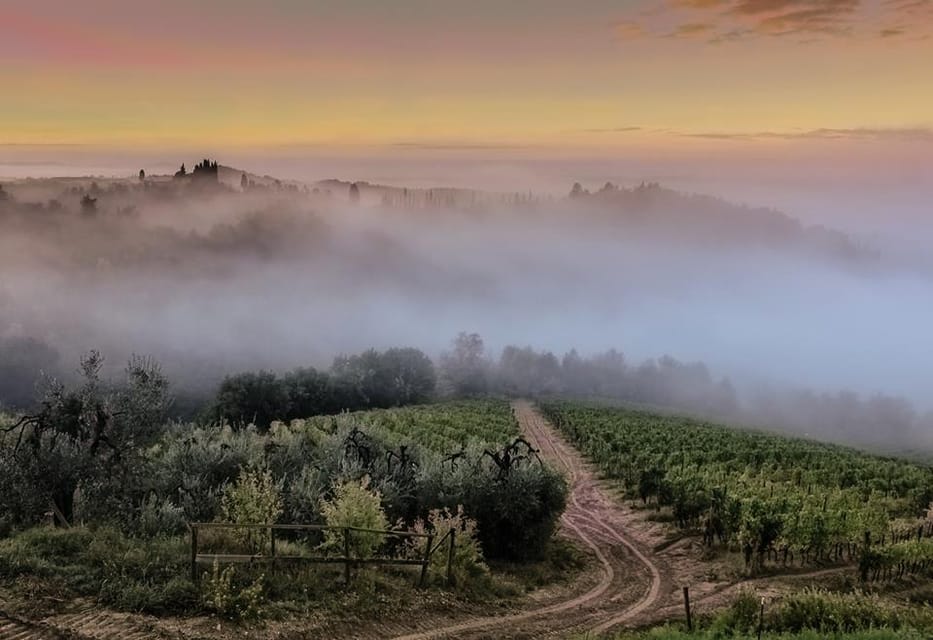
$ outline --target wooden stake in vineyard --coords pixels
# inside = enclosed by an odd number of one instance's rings
[[[689,587],[684,585],[683,590],[684,604],[685,608],[687,628],[690,633],[693,629],[691,613],[689,595]]]
[[[760,610],[758,628],[757,632],[757,636],[758,640],[761,640],[763,630],[764,620],[765,597],[762,595],[760,602]]]

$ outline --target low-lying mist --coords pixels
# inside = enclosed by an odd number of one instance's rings
[[[443,189],[406,189],[328,181],[311,185],[278,181],[220,167],[216,176],[152,177],[129,180],[53,179],[6,182],[0,200],[0,346],[7,345],[0,375],[42,367],[70,372],[82,351],[99,348],[116,368],[133,352],[155,355],[180,388],[209,392],[224,375],[234,371],[328,365],[337,354],[403,345],[417,347],[436,358],[462,329],[481,334],[492,356],[508,345],[529,345],[561,355],[574,348],[584,357],[616,347],[634,371],[644,360],[669,354],[681,362],[703,361],[716,385],[726,376],[746,408],[739,418],[820,434],[819,425],[807,426],[833,412],[833,439],[846,439],[847,421],[882,432],[895,419],[902,447],[929,444],[925,422],[894,396],[905,396],[919,412],[930,410],[928,384],[933,345],[926,336],[933,323],[933,272],[921,261],[908,260],[889,245],[875,248],[840,231],[808,226],[776,211],[737,206],[716,198],[682,194],[651,183],[622,188],[611,184],[591,193],[579,187],[565,197]],[[836,393],[843,388],[864,396],[863,401]],[[684,407],[719,414],[719,407]],[[858,406],[858,421],[845,412]]]

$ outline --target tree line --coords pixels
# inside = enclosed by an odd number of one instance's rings
[[[417,348],[405,347],[338,356],[326,370],[307,367],[281,373],[265,370],[236,373],[222,378],[214,393],[184,388],[176,389],[176,400],[169,414],[176,418],[226,422],[234,426],[253,424],[264,430],[275,420],[288,421],[309,416],[424,403],[439,397],[469,398],[493,394],[513,396],[560,396],[610,399],[683,411],[717,419],[783,429],[823,439],[869,446],[923,446],[922,435],[929,432],[931,417],[918,414],[906,399],[881,395],[863,397],[852,392],[818,393],[806,390],[765,390],[740,398],[730,380],[714,376],[703,362],[683,362],[669,356],[634,363],[616,349],[585,356],[573,350],[559,356],[550,351],[509,345],[498,354],[491,354],[480,334],[463,332],[434,360]],[[50,378],[64,377],[56,349],[32,337],[0,338],[0,408],[28,409],[37,403],[36,391],[46,373]]]
[[[235,426],[253,424],[266,431],[273,421],[289,421],[310,416],[376,408],[386,408],[427,402],[433,397],[436,385],[436,375],[433,363],[422,351],[412,348],[393,348],[382,352],[372,349],[356,355],[338,356],[328,371],[320,371],[312,367],[301,368],[279,375],[271,371],[246,372],[228,376],[221,382],[215,398],[201,415],[201,421],[227,422]]]

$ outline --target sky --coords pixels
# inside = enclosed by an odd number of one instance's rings
[[[702,153],[719,149],[759,149],[780,154],[782,148],[878,147],[904,157],[921,157],[933,141],[933,0],[471,0],[346,0],[339,2],[308,0],[165,0],[143,3],[109,0],[0,0],[0,154],[10,155],[27,146],[95,146],[111,149],[221,148],[324,149],[339,153],[376,148],[392,152],[466,150],[548,155],[574,150],[610,154],[621,148],[649,153]]]

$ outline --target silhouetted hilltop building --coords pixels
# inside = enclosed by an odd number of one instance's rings
[[[354,181],[349,188],[349,199],[350,203],[354,205],[358,205],[360,201],[360,190],[358,184]]]
[[[218,162],[206,158],[194,165],[193,169],[189,172],[183,163],[180,168],[174,175],[175,180],[182,181],[189,185],[197,185],[204,186],[220,184],[220,167]]]
[[[203,161],[195,165],[192,175],[195,180],[204,180],[216,182],[218,181],[219,166],[217,162],[205,158]]]

